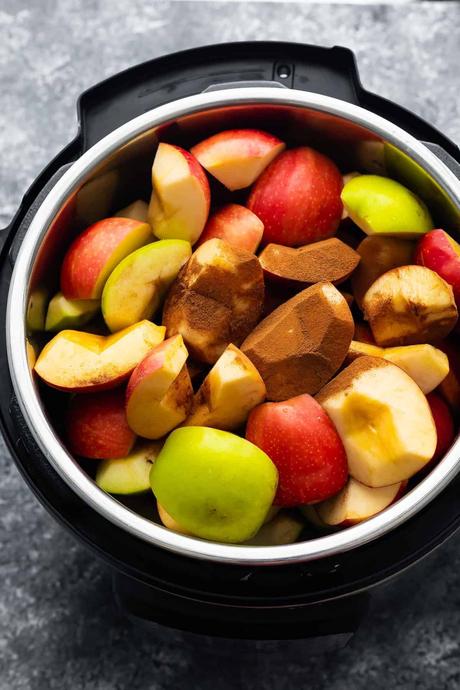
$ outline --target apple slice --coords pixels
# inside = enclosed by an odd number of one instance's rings
[[[42,331],[45,327],[46,310],[49,297],[48,290],[43,287],[34,289],[30,294],[27,307],[26,322],[27,330],[30,332]]]
[[[297,248],[297,249],[276,244],[268,244],[259,256],[261,265],[267,278],[282,281],[299,284],[303,287],[325,280],[337,285],[346,280],[356,268],[360,259],[359,255],[350,247],[335,237]]]
[[[132,219],[111,217],[97,222],[89,227],[75,239],[69,248],[64,258],[61,269],[61,290],[67,299],[99,299],[101,295],[106,280],[117,264],[126,256],[149,241],[152,237],[150,225]]]
[[[439,275],[450,285],[452,286],[457,306],[460,306],[460,245],[442,229],[435,229],[423,236],[420,240],[417,247],[415,258],[415,262],[420,265],[435,271]]]
[[[99,464],[95,480],[97,485],[103,490],[110,494],[129,495],[142,493],[150,490],[149,476],[151,467],[161,449],[161,443],[155,442],[146,442],[137,445],[127,456],[120,458],[113,458],[104,460]]]
[[[350,475],[367,486],[376,487],[386,486],[408,479],[428,463],[434,455],[437,441],[436,430],[428,403],[425,396],[415,382],[399,367],[381,358],[364,356],[358,358],[320,391],[316,398],[332,420],[344,445],[348,459]]]
[[[166,340],[151,351],[132,373],[126,391],[126,409],[129,426],[139,435],[151,439],[159,439],[177,426],[187,417],[192,404],[193,390],[189,375],[185,365],[188,355],[187,349],[180,334]]]
[[[460,414],[460,360],[459,347],[457,341],[452,339],[435,342],[436,347],[441,350],[447,355],[449,363],[449,371],[447,375],[440,385],[440,392],[451,408],[456,415]]]
[[[56,332],[64,329],[73,328],[78,328],[86,324],[98,311],[100,307],[100,300],[69,300],[61,293],[57,293],[49,303],[46,316],[45,327],[45,331]]]
[[[244,543],[247,545],[256,546],[276,546],[293,543],[297,541],[304,527],[304,523],[302,519],[293,512],[283,511],[275,516],[272,520],[262,526],[254,537]]]
[[[144,201],[139,199],[135,201],[126,207],[122,209],[115,214],[115,217],[122,217],[137,220],[143,223],[148,223],[148,204]]]
[[[281,401],[303,393],[315,394],[332,377],[342,364],[348,352],[354,329],[352,316],[345,300],[338,290],[330,283],[320,282],[304,290],[283,304],[261,321],[243,343],[241,349],[253,363],[264,380],[267,390],[267,399],[274,401]]]
[[[430,468],[440,460],[449,449],[453,442],[455,437],[455,431],[454,422],[449,407],[440,395],[432,392],[427,395],[427,398],[435,424],[437,433],[437,446],[432,461],[426,467]]]
[[[426,206],[415,194],[395,180],[377,175],[361,175],[348,181],[344,187],[341,196],[345,208],[352,220],[368,235],[375,235],[395,236],[401,238],[413,238],[424,234],[433,229],[433,222]]]
[[[365,237],[356,249],[361,258],[360,262],[351,279],[353,294],[358,306],[362,308],[363,299],[366,292],[379,276],[391,269],[413,263],[415,247],[413,241],[375,235]]]
[[[433,271],[422,266],[409,265],[389,270],[378,278],[368,290],[363,298],[363,307],[365,318],[369,321],[376,343],[381,346],[406,345],[430,342],[446,337],[454,327],[457,321],[457,310],[451,287]]]
[[[152,181],[153,191],[149,207],[149,221],[156,237],[163,239],[181,239],[194,244],[202,232],[209,214],[210,202],[210,193],[209,184],[205,173],[193,155],[179,147],[164,143],[160,143],[157,150],[152,169]]]
[[[368,487],[351,476],[344,488],[338,494],[314,507],[320,519],[326,526],[343,527],[350,526],[366,520],[383,511],[393,503],[400,498],[408,482],[403,481],[387,486],[376,488]]]
[[[133,370],[152,348],[159,344],[164,338],[165,329],[148,321],[142,321],[111,336],[103,336],[72,330],[61,331],[44,347],[35,365],[35,371],[50,386],[66,391],[93,391],[116,386],[130,375]]]
[[[168,294],[163,311],[163,322],[166,327],[168,337],[180,333],[183,337],[191,356],[200,361],[212,364],[219,358],[229,343],[239,345],[255,326],[262,312],[264,293],[263,273],[257,257],[245,251],[234,248],[225,241],[215,238],[206,242],[196,250],[173,284]]]
[[[127,327],[143,319],[151,319],[159,307],[170,286],[177,276],[182,266],[187,262],[191,255],[191,247],[189,242],[177,240],[160,240],[144,246],[129,255],[121,262],[117,266],[110,275],[105,285],[102,296],[102,310],[105,322],[111,331],[115,332]]]
[[[248,187],[257,179],[273,159],[285,148],[285,144],[275,136],[261,130],[245,129],[223,131],[208,138],[193,147],[191,151],[203,167],[226,187],[232,191]]]
[[[212,368],[195,396],[191,413],[183,424],[187,426],[207,426],[230,431],[236,429],[245,422],[250,411],[265,399],[266,392],[265,385],[259,373],[250,360],[235,346],[230,344]]]
[[[82,395],[77,395],[71,399],[66,418],[66,437],[69,448],[76,455],[94,459],[107,459],[124,458],[130,453],[136,438],[135,434],[128,425],[124,405],[124,391],[118,389]]]
[[[350,343],[350,347],[346,358],[346,362],[350,363],[358,357],[363,356],[384,357],[385,349],[369,343],[354,340]]]
[[[32,372],[34,368],[36,362],[37,356],[37,351],[38,349],[32,341],[28,337],[26,340],[26,347],[27,359],[30,371]]]
[[[264,226],[261,220],[247,208],[238,204],[227,204],[215,212],[209,219],[199,239],[197,246],[210,239],[217,238],[224,240],[237,249],[241,249],[254,254],[262,238]]]

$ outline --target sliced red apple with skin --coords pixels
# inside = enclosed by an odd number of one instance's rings
[[[142,321],[111,336],[103,336],[72,330],[61,331],[44,347],[35,365],[35,371],[50,386],[69,392],[95,391],[116,386],[130,375],[133,370],[151,349],[163,341],[165,329],[148,321]]]
[[[160,239],[181,239],[194,244],[199,237],[205,226],[208,217],[210,205],[210,193],[209,184],[205,173],[200,165],[193,155],[179,147],[164,143],[160,143],[156,153],[152,169],[152,182],[153,190],[149,208],[149,222],[155,235]]]
[[[450,285],[452,286],[457,306],[460,306],[460,245],[449,235],[443,229],[435,229],[423,236],[418,243],[415,256],[415,262],[434,271]]]
[[[99,464],[96,476],[96,483],[100,488],[108,493],[122,495],[131,495],[146,492],[150,490],[149,476],[151,467],[163,445],[159,442],[139,442],[129,454],[121,458],[112,458],[104,460]]]
[[[203,167],[226,187],[232,191],[248,187],[255,181],[274,158],[285,148],[285,144],[275,136],[261,130],[245,129],[235,130],[221,132],[206,139],[193,147],[191,151]]]
[[[429,406],[425,396],[415,382],[399,367],[381,358],[364,356],[358,358],[323,388],[316,398],[333,422],[346,450],[350,475],[367,486],[376,487],[386,486],[408,479],[425,466],[434,455],[437,440],[436,430]]]
[[[326,526],[343,527],[350,526],[371,518],[384,510],[401,497],[408,482],[403,481],[387,486],[376,488],[369,487],[351,477],[344,488],[337,494],[331,498],[315,506],[319,518]]]
[[[147,356],[136,368],[131,375],[126,392],[126,409],[129,426],[138,434],[146,438],[159,439],[185,420],[192,404],[193,390],[189,375],[185,365],[188,354],[181,335],[177,335],[168,339],[152,350]]]
[[[440,395],[434,392],[427,394],[427,398],[435,424],[437,433],[437,446],[432,461],[425,467],[430,468],[440,460],[449,449],[453,442],[455,437],[455,428],[451,412],[447,404]]]
[[[139,199],[133,202],[127,206],[116,213],[114,217],[120,217],[129,218],[140,221],[144,223],[148,223],[148,204],[144,201]]]
[[[193,406],[190,414],[184,422],[185,426],[207,426],[229,431],[236,429],[245,422],[250,411],[257,405],[264,401],[266,393],[265,385],[259,373],[250,360],[235,346],[230,344],[212,368],[194,398]]]
[[[242,249],[254,254],[262,238],[264,226],[261,220],[247,208],[238,204],[227,204],[211,215],[198,241],[197,246],[210,239],[217,238],[227,241],[232,246],[238,249]]]
[[[66,437],[69,448],[76,455],[94,459],[125,458],[130,452],[137,437],[128,425],[124,405],[124,391],[119,389],[82,395],[76,395],[70,402],[66,418]]]
[[[67,299],[99,299],[101,295],[106,280],[114,268],[124,257],[145,244],[152,238],[150,225],[133,219],[112,217],[97,222],[90,226],[73,241],[64,258],[61,269],[61,291]]]

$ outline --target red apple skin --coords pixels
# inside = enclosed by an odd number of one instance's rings
[[[76,238],[68,249],[62,264],[60,277],[61,291],[67,299],[94,299],[99,298],[101,294],[95,294],[95,287],[99,276],[108,259],[120,243],[141,223],[137,220],[117,217],[103,219],[91,225]]]
[[[191,174],[198,179],[203,191],[208,212],[210,207],[211,195],[209,182],[205,171],[194,155],[188,151],[178,146],[169,144],[183,155],[188,165]]]
[[[130,376],[126,390],[126,401],[127,403],[132,393],[140,382],[142,382],[145,377],[150,375],[162,367],[164,363],[165,357],[172,341],[176,339],[179,336],[172,336],[158,345],[139,363]]]
[[[337,231],[341,218],[343,206],[340,196],[343,186],[342,174],[331,160],[308,146],[284,151],[270,164],[255,183],[248,200],[248,208],[256,214],[264,224],[263,244],[274,243],[290,246],[299,246],[330,237]]]
[[[255,253],[258,246],[262,238],[264,226],[261,220],[247,208],[238,204],[227,204],[215,212],[209,219],[198,241],[197,246],[210,239],[217,238],[227,241],[233,247]]]
[[[425,234],[420,240],[417,246],[415,254],[415,262],[419,265],[424,266],[434,271],[452,286],[457,307],[460,305],[460,247],[456,241],[452,238],[442,229],[435,229]]]
[[[129,454],[137,437],[128,425],[125,412],[125,398],[123,389],[116,389],[110,391],[78,395],[71,399],[66,418],[66,436],[69,448],[75,455],[96,459],[109,459],[122,458]]]
[[[281,506],[293,506],[318,502],[330,497],[342,489],[348,479],[348,465],[344,447],[329,417],[319,404],[307,393],[282,402],[274,403],[265,403],[257,407],[250,413],[246,431],[246,438],[263,450],[277,467],[279,474],[279,484],[274,503]]]
[[[435,392],[431,392],[426,396],[428,401],[435,424],[437,433],[437,444],[434,456],[428,465],[424,467],[431,469],[445,454],[452,444],[455,436],[455,430],[452,415],[449,407],[442,397]]]

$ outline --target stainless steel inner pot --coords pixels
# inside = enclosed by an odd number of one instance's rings
[[[36,441],[51,464],[67,484],[93,508],[116,525],[150,543],[190,557],[250,565],[301,562],[339,554],[378,538],[408,519],[436,497],[459,471],[460,446],[458,439],[437,467],[402,499],[374,518],[342,531],[295,544],[273,547],[251,547],[214,543],[177,534],[137,514],[100,489],[69,454],[57,436],[47,416],[28,366],[25,343],[25,312],[30,289],[45,281],[56,287],[59,260],[71,236],[97,219],[106,216],[143,194],[147,197],[151,165],[159,137],[186,145],[225,127],[256,126],[276,132],[290,144],[309,143],[332,155],[345,171],[356,169],[387,173],[405,183],[424,198],[434,213],[437,222],[453,233],[460,231],[460,182],[428,148],[397,126],[365,109],[325,96],[296,90],[256,87],[213,91],[178,100],[145,113],[114,131],[94,146],[69,168],[45,198],[34,218],[20,248],[10,286],[7,314],[6,333],[9,365],[14,388],[24,416]]]

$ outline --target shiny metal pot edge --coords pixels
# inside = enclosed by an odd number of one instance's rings
[[[256,87],[212,92],[196,95],[167,104],[143,114],[112,132],[83,155],[59,180],[39,208],[22,243],[16,262],[10,286],[6,324],[7,353],[13,385],[23,415],[37,443],[52,466],[69,486],[93,508],[116,525],[149,543],[194,558],[252,566],[260,564],[273,565],[307,561],[332,556],[363,545],[382,536],[413,516],[439,494],[459,471],[460,440],[456,442],[440,464],[408,494],[382,513],[367,521],[336,533],[293,544],[273,547],[256,547],[221,544],[188,537],[175,533],[135,513],[101,490],[79,467],[56,436],[42,409],[28,365],[25,344],[25,319],[18,316],[25,313],[29,277],[38,248],[51,221],[63,203],[90,171],[110,154],[139,134],[175,118],[199,112],[203,109],[245,104],[274,104],[298,106],[342,117],[371,130],[406,153],[431,175],[460,207],[460,183],[444,164],[422,144],[406,132],[388,121],[364,109],[333,98],[301,91]]]

